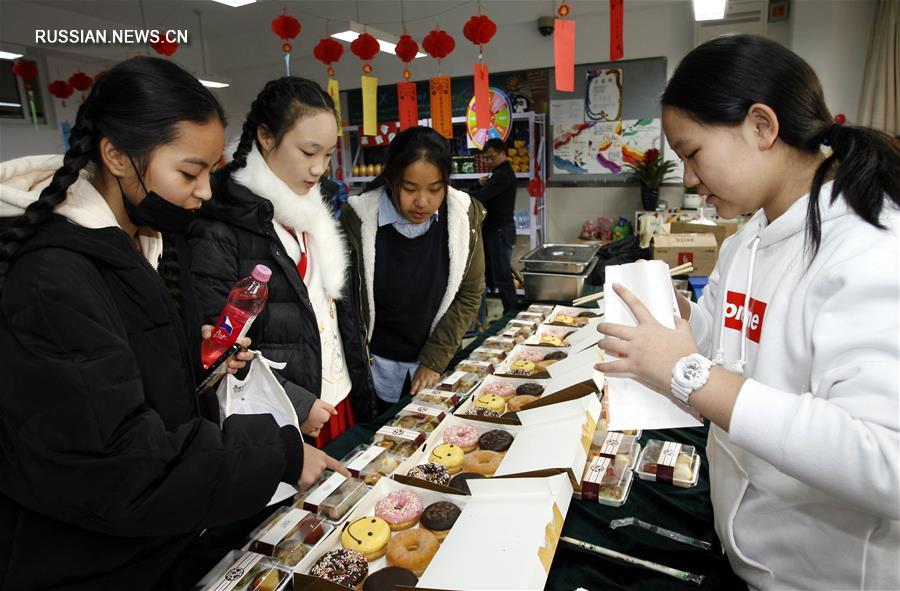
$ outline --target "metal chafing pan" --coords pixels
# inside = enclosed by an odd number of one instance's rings
[[[521,258],[525,272],[559,273],[582,274],[589,265],[599,249],[599,245],[561,244],[546,244],[533,250]]]

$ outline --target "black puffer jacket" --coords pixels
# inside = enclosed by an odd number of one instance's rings
[[[158,589],[170,566],[202,529],[255,515],[266,505],[280,480],[297,482],[303,455],[298,431],[293,427],[279,428],[270,415],[231,416],[220,429],[217,417],[204,418],[194,392],[194,378],[184,328],[161,279],[119,228],[86,229],[57,216],[21,247],[7,277],[0,301],[0,358],[3,362],[0,405],[0,590],[39,590]]]
[[[238,183],[225,171],[214,176],[212,184],[214,199],[203,206],[201,218],[192,223],[188,233],[192,251],[193,284],[204,323],[215,323],[234,284],[250,274],[255,265],[264,264],[271,269],[268,303],[249,331],[253,349],[258,349],[269,359],[287,364],[284,369],[274,371],[294,405],[301,423],[305,420],[321,389],[322,373],[321,346],[318,324],[305,286],[292,259],[286,253],[273,227],[274,208],[271,202]],[[358,320],[352,286],[348,280],[341,299],[335,301],[341,338],[352,387],[349,398],[357,421],[365,421],[375,416],[375,397],[362,325]]]

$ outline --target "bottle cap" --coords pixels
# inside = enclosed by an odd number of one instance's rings
[[[266,266],[261,264],[257,264],[254,268],[251,274],[251,277],[256,280],[263,283],[267,283],[271,279],[272,271]]]

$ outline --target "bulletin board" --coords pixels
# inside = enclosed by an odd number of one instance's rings
[[[625,182],[627,174],[624,164],[638,162],[646,149],[655,148],[664,152],[660,99],[666,84],[666,57],[614,61],[613,62],[575,65],[575,92],[559,92],[549,84],[548,176],[552,183],[562,185],[590,185]]]

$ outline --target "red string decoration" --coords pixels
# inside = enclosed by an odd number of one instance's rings
[[[150,42],[150,47],[159,54],[168,57],[174,54],[179,47],[177,42],[171,42],[165,39],[165,37],[162,37],[155,42]]]

